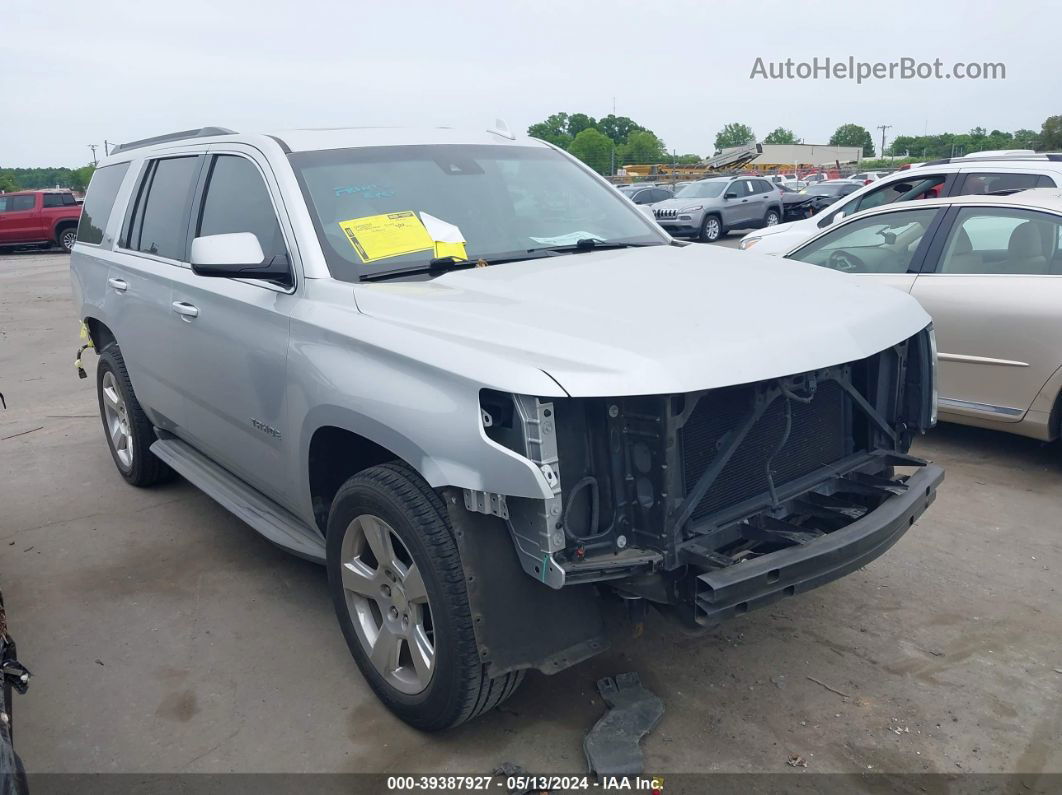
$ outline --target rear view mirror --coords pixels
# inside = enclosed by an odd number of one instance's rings
[[[273,257],[267,261],[256,235],[248,232],[200,236],[192,241],[191,252],[191,268],[197,275],[211,277],[244,278],[254,278],[270,280],[288,280],[290,269],[287,256]]]

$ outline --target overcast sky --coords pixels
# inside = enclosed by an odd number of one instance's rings
[[[824,143],[838,125],[851,121],[869,129],[891,123],[888,136],[986,128],[1039,130],[1044,117],[1062,112],[1057,32],[1062,28],[1062,4],[1055,2],[853,2],[676,0],[666,2],[481,0],[463,2],[279,0],[1,0],[0,25],[4,68],[0,70],[0,166],[82,165],[91,158],[86,144],[122,141],[208,124],[246,131],[335,126],[465,126],[482,129],[501,116],[517,132],[555,111],[584,112],[599,118],[615,110],[648,127],[679,152],[711,153],[715,134],[726,121],[748,122],[760,138],[781,124],[809,143]],[[900,59],[1005,62],[1006,80],[925,81],[751,80],[754,59],[803,61],[815,57],[872,61]]]

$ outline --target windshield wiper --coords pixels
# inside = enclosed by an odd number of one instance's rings
[[[554,253],[583,252],[598,249],[618,249],[632,247],[647,247],[664,244],[663,242],[654,243],[609,242],[591,238],[579,239],[575,244],[541,247],[528,249],[527,252],[550,252]]]
[[[425,274],[436,275],[451,271],[519,261],[544,257],[550,255],[544,252],[533,256],[522,255],[498,257],[487,260],[482,258],[460,258],[453,256],[448,256],[430,259],[427,264],[381,272],[364,274],[360,277],[360,281],[383,281],[404,276]]]

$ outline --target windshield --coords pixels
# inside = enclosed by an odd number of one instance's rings
[[[666,240],[632,205],[559,153],[548,148],[499,145],[428,145],[420,146],[369,147],[296,153],[289,156],[304,194],[333,278],[354,282],[363,276],[427,266],[433,258],[476,259],[531,258],[530,250],[574,244],[587,239],[614,244],[666,244]]]
[[[708,198],[720,196],[727,183],[725,181],[693,182],[675,194],[675,198]]]

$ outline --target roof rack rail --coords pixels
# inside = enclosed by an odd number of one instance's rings
[[[975,154],[939,159],[926,162],[923,166],[929,166],[945,164],[956,164],[972,162],[999,161],[1039,160],[1056,161],[1062,161],[1062,154],[1050,153],[1012,154],[979,155]]]
[[[111,154],[123,152],[130,150],[163,143],[187,139],[236,134],[236,131],[223,127],[209,126],[196,129],[181,131],[119,144],[111,150]]]

